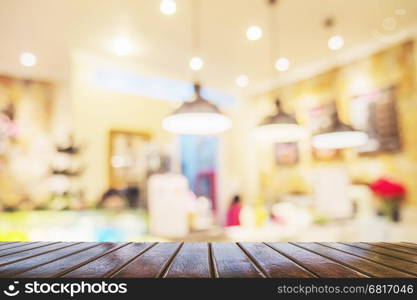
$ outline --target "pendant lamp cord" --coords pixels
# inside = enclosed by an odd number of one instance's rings
[[[191,2],[191,40],[192,52],[192,57],[197,56],[201,57],[200,48],[201,41],[200,32],[200,0],[190,0]],[[199,83],[199,71],[195,71],[194,73],[193,71],[193,79],[195,83]]]
[[[192,41],[193,55],[199,54],[200,48],[200,0],[191,0],[192,6],[192,16],[191,20],[192,32]]]
[[[273,78],[275,75],[274,66],[277,53],[277,44],[276,37],[277,33],[276,14],[276,7],[278,0],[268,0],[270,8],[269,11],[269,20],[270,42],[270,50],[269,57],[270,63],[267,65],[271,66],[271,74]]]

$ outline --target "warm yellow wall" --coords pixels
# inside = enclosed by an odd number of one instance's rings
[[[241,193],[246,201],[252,202],[297,190],[309,190],[309,177],[312,171],[318,164],[311,159],[310,152],[302,149],[307,149],[309,141],[301,141],[300,146],[301,162],[295,167],[278,167],[274,164],[271,148],[267,145],[258,145],[250,133],[257,123],[274,109],[273,98],[280,95],[284,101],[284,110],[295,112],[300,122],[305,122],[305,114],[310,107],[336,98],[342,119],[349,121],[346,102],[351,96],[395,84],[399,85],[398,111],[403,143],[403,151],[398,154],[389,154],[379,155],[369,158],[359,158],[351,151],[345,151],[343,162],[330,163],[347,166],[355,179],[369,179],[379,175],[388,174],[406,183],[410,191],[409,198],[415,202],[417,198],[417,136],[413,131],[417,126],[417,100],[415,96],[416,79],[414,74],[417,50],[409,43],[390,48],[369,58],[361,59],[353,63],[273,91],[260,95],[254,99],[240,99],[238,105],[229,111],[234,121],[234,126],[232,130],[221,135],[221,145],[219,187],[222,210],[224,210],[232,194],[237,192]],[[107,132],[113,128],[150,132],[159,145],[172,145],[176,138],[163,131],[160,125],[161,119],[174,108],[175,104],[165,101],[100,90],[91,83],[91,72],[96,68],[105,66],[109,60],[101,60],[82,55],[75,55],[73,62],[71,92],[74,133],[78,141],[84,144],[82,157],[87,167],[82,179],[86,192],[86,198],[90,201],[95,201],[107,186]]]
[[[294,113],[300,123],[305,123],[309,109],[320,104],[335,100],[342,120],[349,123],[348,101],[354,96],[367,93],[393,85],[397,85],[397,107],[399,118],[399,125],[402,138],[402,151],[397,154],[379,154],[368,157],[359,157],[353,150],[345,150],[341,161],[329,162],[325,165],[337,165],[347,167],[353,180],[363,180],[367,181],[375,179],[379,176],[386,175],[405,183],[409,191],[408,197],[409,203],[417,204],[417,102],[416,91],[417,83],[415,75],[417,56],[417,51],[411,41],[388,48],[369,57],[357,60],[349,65],[338,67],[308,79],[291,84],[260,95],[254,99],[246,100],[235,119],[243,120],[234,129],[235,135],[240,136],[240,147],[242,164],[240,168],[242,182],[246,183],[244,189],[245,197],[252,201],[259,198],[267,201],[280,195],[296,191],[304,191],[309,192],[311,187],[309,180],[314,169],[323,165],[312,159],[308,140],[300,142],[299,146],[301,158],[299,163],[293,167],[277,167],[273,159],[272,145],[256,144],[248,133],[264,117],[274,111],[273,99],[278,96],[283,100],[284,110]]]
[[[85,199],[93,204],[108,186],[107,153],[108,149],[107,136],[110,129],[121,129],[147,132],[151,134],[152,140],[162,150],[170,153],[173,161],[174,170],[179,170],[179,155],[177,137],[163,130],[161,126],[162,119],[181,104],[163,100],[153,99],[138,96],[98,89],[91,80],[93,70],[105,68],[119,70],[144,75],[143,70],[140,66],[114,60],[108,57],[99,58],[82,52],[76,52],[73,56],[71,89],[71,107],[66,108],[72,115],[72,125],[76,141],[83,144],[81,155],[86,167],[81,179],[85,192]],[[234,135],[229,131],[219,135],[220,142],[219,157],[219,168],[217,180],[218,194],[218,206],[219,212],[216,217],[222,224],[226,209],[233,194],[237,193],[240,186],[236,185],[235,165],[230,163],[234,161],[235,151]]]
[[[123,66],[109,63],[109,59],[100,59],[79,53],[73,57],[73,63],[71,89],[73,124],[73,129],[76,141],[82,144],[81,158],[86,167],[81,181],[84,188],[86,201],[95,202],[107,188],[108,174],[107,166],[108,150],[108,133],[110,129],[118,129],[147,132],[151,135],[152,141],[162,148],[173,140],[173,136],[165,132],[161,127],[161,119],[170,112],[177,105],[167,101],[153,99],[122,93],[101,90],[96,87],[91,79],[93,72],[98,68],[116,68],[120,70],[128,70]]]

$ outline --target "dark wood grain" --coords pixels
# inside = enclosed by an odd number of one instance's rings
[[[386,248],[401,252],[406,253],[417,255],[417,250],[410,248],[401,246],[398,244],[394,244],[382,242],[377,242],[375,243],[368,243],[370,244]]]
[[[25,244],[29,244],[29,242],[27,243],[11,242],[2,242],[2,244],[0,244],[0,250],[8,249],[10,248],[22,246]],[[33,243],[35,242],[30,242]]]
[[[396,245],[401,246],[408,248],[412,248],[411,249],[417,250],[417,244],[410,243],[406,242],[401,242]]]
[[[33,249],[38,248],[44,247],[49,245],[57,243],[58,242],[34,242],[36,243],[21,244],[18,246],[16,246],[9,248],[4,249],[0,251],[0,259],[1,261],[1,257],[16,253]]]
[[[50,244],[40,247],[32,249],[27,249],[27,250],[11,254],[8,255],[3,257],[0,257],[0,266],[8,264],[33,257],[37,256],[41,254],[48,253],[52,251],[71,246],[74,243],[66,242],[61,242],[59,243],[54,243]]]
[[[244,250],[251,259],[255,262],[259,269],[263,271],[268,277],[279,278],[285,277],[292,278],[290,277],[303,278],[316,277],[316,276],[290,259],[274,250],[270,247],[264,244],[260,243],[248,243],[239,243]]]
[[[53,261],[18,274],[18,275],[14,277],[34,278],[41,278],[58,277],[86,264],[100,257],[127,244],[124,243],[116,243],[104,242],[95,247],[79,252],[73,254],[62,258],[58,260]]]
[[[86,278],[107,277],[118,270],[123,267],[132,260],[140,255],[153,244],[141,243],[129,243],[129,244],[107,254],[82,266],[74,270],[63,275],[62,277],[69,278],[69,277]]]
[[[313,273],[319,277],[334,278],[345,278],[368,277],[368,276],[334,261],[322,256],[302,248],[286,243],[266,243],[270,246],[284,255],[291,258],[299,264]]]
[[[168,277],[203,278],[213,277],[226,278],[259,277],[294,277],[298,278],[319,277],[337,278],[356,277],[417,277],[417,250],[412,243],[277,243],[111,243],[107,242],[103,243],[33,242],[29,243],[15,242],[0,243],[0,277],[30,278],[65,277],[92,277],[96,278],[115,277],[125,278],[130,277],[145,278]]]
[[[359,257],[339,250],[315,243],[291,243],[298,246],[311,251],[345,265],[349,267],[357,270],[372,277],[414,277],[411,275],[385,266]]]
[[[162,276],[163,272],[168,266],[176,254],[182,244],[180,243],[159,243],[147,251],[142,255],[135,259],[113,275],[112,277],[123,278],[153,278]]]
[[[211,272],[209,256],[209,250],[208,243],[185,243],[181,248],[164,276],[168,278],[172,277],[181,278],[207,278],[211,277]]]
[[[367,250],[361,249],[347,245],[338,243],[320,243],[320,244],[340,250],[374,262],[402,271],[406,273],[409,273],[413,275],[417,275],[417,264],[410,262],[405,261],[394,257],[374,252]]]
[[[344,244],[375,252],[378,253],[387,255],[401,259],[412,262],[417,263],[417,256],[412,254],[400,252],[395,250],[378,246],[366,243],[358,242],[355,242],[351,243],[342,243]]]
[[[216,277],[224,278],[245,277],[252,278],[261,277],[265,277],[256,267],[249,258],[237,244],[233,243],[215,243],[212,245],[212,249],[216,273]]]
[[[89,248],[99,245],[98,243],[74,243],[73,245],[50,252],[49,252],[25,259],[20,260],[16,262],[0,266],[0,277],[11,277],[23,272],[27,271],[41,265],[53,262],[64,257]]]

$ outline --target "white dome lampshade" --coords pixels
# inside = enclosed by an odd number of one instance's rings
[[[232,121],[227,116],[223,115],[216,105],[212,104],[201,96],[200,91],[201,88],[199,84],[194,85],[195,92],[194,99],[191,101],[184,102],[181,106],[170,115],[163,119],[162,124],[163,128],[166,130],[176,134],[189,135],[213,135],[224,131],[232,127]]]
[[[336,113],[335,119],[335,123],[332,128],[328,130],[314,136],[312,142],[313,147],[320,149],[334,149],[353,148],[361,146],[368,142],[368,134],[364,132],[356,130],[350,126],[341,122]]]
[[[255,134],[257,138],[267,142],[275,142],[284,143],[295,142],[305,137],[305,130],[297,122],[292,116],[283,112],[281,107],[281,103],[278,98],[275,103],[277,108],[277,112],[276,113],[265,118],[259,125],[255,130]]]

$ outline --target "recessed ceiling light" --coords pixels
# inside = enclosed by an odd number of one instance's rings
[[[167,15],[171,15],[175,13],[176,11],[176,2],[173,0],[162,0],[160,4],[160,9],[163,14]]]
[[[276,61],[275,66],[278,71],[284,71],[288,70],[290,66],[290,62],[287,58],[283,57],[281,57]]]
[[[121,56],[127,55],[131,53],[133,50],[133,46],[130,40],[125,37],[121,37],[114,39],[112,42],[112,49],[116,55]]]
[[[33,53],[27,52],[25,52],[21,54],[19,59],[21,64],[24,66],[29,67],[35,66],[37,62],[37,58]]]
[[[242,87],[246,87],[249,83],[249,78],[245,75],[241,75],[236,78],[236,82],[237,86]]]
[[[191,69],[196,71],[202,69],[203,65],[203,61],[201,57],[195,56],[196,57],[192,57],[189,64]]]
[[[259,40],[262,36],[262,29],[258,26],[251,26],[247,29],[246,34],[248,39],[254,41]]]
[[[328,41],[328,45],[329,49],[333,50],[337,50],[341,49],[344,45],[344,38],[339,35],[333,35]]]

